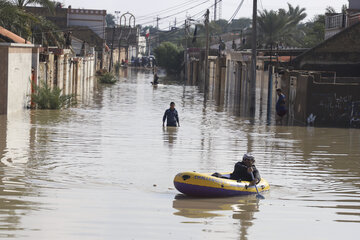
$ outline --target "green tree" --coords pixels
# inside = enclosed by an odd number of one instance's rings
[[[15,0],[11,1],[7,0],[0,0],[0,25],[9,30],[24,38],[29,41],[34,40],[34,43],[42,44],[45,46],[53,45],[51,46],[63,46],[64,38],[61,32],[57,31],[56,32],[57,28],[54,24],[43,17],[34,15],[26,11],[26,6],[31,5],[38,5],[49,8],[49,12],[53,10],[56,3],[48,0]]]
[[[116,18],[113,14],[107,14],[106,17],[106,22],[108,27],[113,27],[117,24],[115,22]]]
[[[8,2],[12,2],[12,3],[20,8],[23,8],[27,6],[34,5],[38,5],[44,7],[46,7],[50,9],[54,9],[55,5],[55,3],[54,1],[46,0],[13,0]]]
[[[291,46],[295,47],[301,45],[301,40],[304,32],[300,31],[299,25],[302,20],[306,18],[305,9],[298,6],[294,8],[291,4],[288,4],[288,10],[280,9],[277,11],[272,10],[268,11],[266,10],[259,12],[258,22],[259,26],[259,38],[261,43],[266,47],[272,48],[276,44],[280,44],[284,46]]]
[[[313,19],[304,24],[304,28],[305,36],[303,40],[303,47],[310,48],[314,47],[320,43],[324,40],[325,32],[325,15],[318,15]]]
[[[229,25],[228,30],[229,31],[233,32],[234,31],[239,31],[250,27],[252,23],[252,19],[248,18],[241,18],[237,19],[233,19]]]
[[[170,42],[163,42],[156,48],[154,52],[156,57],[156,60],[159,66],[164,68],[167,72],[169,74],[177,74],[181,71],[181,67],[183,60],[183,49]]]
[[[31,22],[36,21],[36,18],[26,12],[15,5],[11,2],[10,1],[0,0],[0,25],[9,30],[23,37],[29,41],[28,37],[31,36]]]

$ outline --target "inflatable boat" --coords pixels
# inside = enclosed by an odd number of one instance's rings
[[[238,181],[229,179],[230,177],[230,173],[223,173],[221,178],[213,176],[211,174],[192,172],[184,172],[176,175],[174,179],[174,184],[176,189],[180,192],[184,194],[189,196],[204,197],[227,197],[245,195],[256,194],[257,192],[255,186],[249,186],[249,181]],[[263,177],[257,185],[259,192],[269,191],[270,187],[267,181]]]

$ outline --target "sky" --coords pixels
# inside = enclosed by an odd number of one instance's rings
[[[199,21],[203,12],[204,13],[207,8],[213,5],[215,0],[128,0],[103,0],[99,1],[91,0],[86,1],[82,0],[60,0],[66,7],[70,5],[74,8],[97,9],[103,9],[115,15],[115,11],[120,11],[121,13],[130,12],[136,17],[136,24],[156,26],[156,17],[163,18],[158,21],[161,29],[169,28],[169,25],[174,25],[175,19],[176,17],[177,26],[182,25],[187,15],[190,16]],[[260,11],[264,9],[270,10],[271,9],[276,10],[280,8],[287,8],[287,3],[305,8],[308,15],[306,21],[318,14],[323,14],[327,6],[332,6],[335,10],[340,11],[343,4],[348,4],[348,0],[258,0],[258,8]],[[222,0],[222,18],[228,20],[229,20],[242,0]],[[252,16],[252,4],[253,0],[244,0],[243,4],[236,16],[236,18]],[[211,18],[213,18],[213,7],[209,9]]]

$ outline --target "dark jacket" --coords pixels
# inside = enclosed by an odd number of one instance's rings
[[[277,112],[286,111],[285,101],[285,97],[286,98],[284,94],[281,93],[279,97],[278,95],[278,100],[276,104],[276,110]]]
[[[250,173],[249,174],[247,170],[248,168],[243,162],[239,162],[235,164],[234,170],[232,174],[230,176],[231,179],[236,180],[248,181],[252,181],[253,179]],[[255,179],[257,179],[257,183],[260,182],[261,178],[259,172],[256,168],[255,165],[252,166],[253,170],[253,174]]]
[[[179,123],[179,119],[177,110],[176,109],[172,110],[170,108],[166,110],[163,117],[163,121],[164,123],[167,118],[167,126],[172,126],[176,127],[178,125],[175,123]]]

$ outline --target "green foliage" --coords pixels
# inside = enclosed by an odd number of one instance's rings
[[[111,73],[109,73],[107,72],[97,78],[99,79],[100,83],[107,84],[115,84],[117,80],[117,78]]]
[[[309,48],[316,46],[324,40],[325,30],[325,15],[317,15],[314,19],[306,23],[303,30],[305,32],[305,36],[303,40],[303,46]]]
[[[164,42],[159,45],[160,46],[155,49],[155,54],[158,65],[162,67],[166,70],[168,74],[177,74],[181,71],[181,67],[183,60],[183,49],[170,42]]]
[[[39,5],[43,7],[46,7],[52,10],[53,10],[55,6],[55,2],[50,0],[14,0],[10,2],[12,2],[17,6],[21,8],[31,5]]]
[[[116,18],[113,14],[108,14],[107,13],[106,18],[107,27],[113,27],[115,26],[115,22]]]
[[[42,44],[45,46],[61,46],[64,42],[64,38],[61,32],[53,31],[57,29],[57,28],[54,24],[43,17],[31,14],[32,13],[27,12],[25,7],[28,5],[40,5],[48,8],[51,12],[54,8],[54,2],[46,0],[17,0],[13,1],[5,0],[0,0],[0,25],[9,30],[29,41],[34,40],[34,43]]]
[[[242,30],[250,27],[252,23],[252,19],[248,18],[241,18],[237,19],[233,19],[231,23],[229,25],[229,30],[233,32],[236,31]]]
[[[73,101],[72,101],[75,96],[74,94],[66,95],[62,94],[62,89],[56,86],[51,89],[49,85],[45,82],[42,82],[40,87],[38,86],[34,86],[35,90],[35,92],[31,94],[31,98],[33,103],[35,103],[38,109],[60,109],[65,107],[69,107]]]
[[[294,8],[291,4],[288,4],[288,10],[282,9],[277,10],[279,11],[269,10],[271,11],[264,10],[259,13],[258,19],[259,29],[259,37],[261,44],[265,47],[272,47],[276,44],[280,44],[286,46],[297,47],[301,45],[301,41],[303,33],[299,29],[299,24],[302,20],[306,18],[305,9],[298,6]]]
[[[36,21],[36,19],[32,15],[27,13],[23,10],[14,5],[10,1],[0,0],[0,25],[2,26],[8,30],[13,32],[26,39],[28,39],[31,34],[31,22]]]
[[[63,33],[59,31],[54,31],[54,29],[57,29],[57,26],[50,21],[46,20],[43,16],[37,16],[37,21],[32,23],[32,34],[34,42],[34,43],[41,44],[44,46],[56,46],[60,47],[64,45],[65,41]]]

